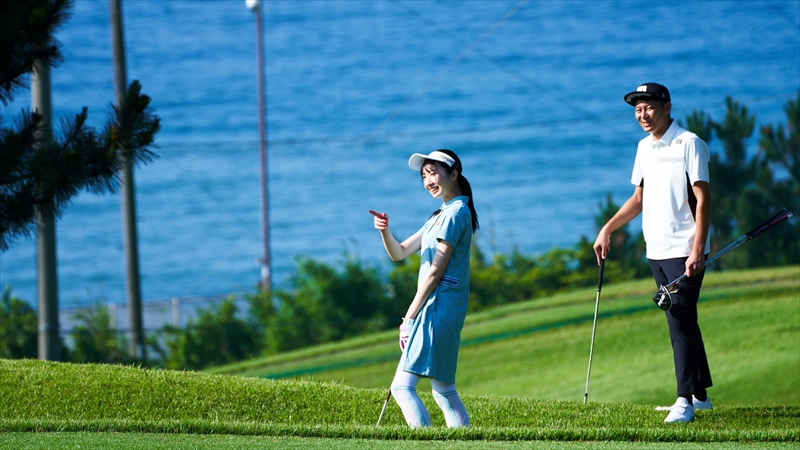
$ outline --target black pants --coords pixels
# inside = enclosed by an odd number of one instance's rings
[[[665,312],[668,324],[670,337],[672,344],[678,395],[693,393],[703,390],[712,386],[711,375],[701,333],[697,319],[697,304],[705,272],[701,272],[693,277],[682,280],[678,291],[672,294],[672,308]],[[665,260],[649,260],[654,278],[658,286],[665,285],[679,277],[685,272],[686,257]]]

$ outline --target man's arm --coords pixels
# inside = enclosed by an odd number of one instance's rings
[[[602,228],[598,234],[596,241],[593,247],[597,256],[598,266],[602,259],[605,259],[610,250],[610,239],[611,233],[628,223],[642,212],[643,190],[643,186],[637,186],[632,196],[622,205],[618,211]]]
[[[686,262],[686,272],[687,277],[691,277],[700,273],[704,270],[705,260],[704,256],[706,252],[705,247],[709,231],[711,203],[710,187],[709,183],[704,181],[698,181],[693,184],[692,189],[697,201],[695,216],[696,226],[696,230],[692,247],[690,254]]]

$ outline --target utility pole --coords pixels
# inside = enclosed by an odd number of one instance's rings
[[[121,173],[122,186],[121,191],[122,220],[123,224],[123,235],[126,263],[126,289],[130,328],[129,336],[131,357],[146,363],[146,349],[144,342],[142,315],[136,219],[135,189],[132,164],[130,156],[126,154]],[[127,82],[121,0],[109,0],[109,6],[112,40],[116,106],[120,107],[127,90]]]
[[[258,115],[259,137],[259,147],[261,178],[262,210],[264,255],[261,261],[261,285],[264,292],[269,292],[271,285],[271,270],[269,220],[268,160],[267,149],[267,125],[266,86],[263,34],[263,9],[261,0],[245,0],[246,6],[255,13],[256,19],[258,82]]]
[[[61,356],[59,336],[58,291],[55,217],[53,212],[37,209],[36,215],[37,225],[37,280],[38,314],[38,359],[43,360],[59,361]],[[31,80],[31,103],[33,111],[41,115],[41,121],[36,131],[37,146],[48,145],[52,139],[52,116],[50,70],[48,61],[39,59],[34,64]]]

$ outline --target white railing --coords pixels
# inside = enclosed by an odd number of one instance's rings
[[[146,332],[153,332],[162,328],[166,325],[171,325],[179,328],[184,326],[197,316],[199,312],[226,301],[231,295],[222,295],[210,297],[174,297],[169,300],[155,300],[142,302],[142,316],[143,326]],[[65,336],[72,332],[79,322],[75,317],[79,312],[89,310],[97,305],[79,305],[59,308],[59,328],[61,336]],[[120,332],[126,332],[130,330],[128,307],[125,303],[110,303],[101,303],[108,309],[110,326]],[[237,307],[237,316],[246,316],[248,309],[248,304],[242,294],[232,294]]]

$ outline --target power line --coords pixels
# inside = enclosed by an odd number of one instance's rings
[[[788,12],[783,10],[776,5],[776,2],[767,2],[768,7],[776,12],[782,17],[796,30],[800,27],[800,22],[797,20],[800,19],[800,8],[797,9],[798,15],[794,17],[790,16]],[[787,3],[794,6],[800,5],[800,2],[794,1],[796,2],[783,2],[784,4]]]
[[[522,130],[528,128],[547,127],[565,124],[572,126],[588,122],[596,122],[595,118],[589,119],[564,118],[560,119],[536,121],[503,125],[465,127],[461,128],[437,129],[383,133],[357,134],[350,135],[278,138],[269,140],[269,147],[289,147],[303,145],[342,143],[372,139],[380,139],[385,140],[420,137],[444,136],[454,134],[464,134],[516,130]],[[251,152],[246,147],[257,147],[257,140],[203,141],[186,142],[182,141],[159,141],[159,146],[163,148],[220,148],[233,147],[230,152],[236,151]],[[781,94],[772,96],[744,99],[738,101],[749,106],[783,100],[791,100],[792,96]],[[630,119],[631,114],[616,113],[600,117],[600,122],[604,124],[611,122]],[[725,111],[725,106],[723,102],[704,109],[705,111],[712,110]],[[686,109],[696,109],[690,104],[686,104]]]
[[[293,201],[300,197],[304,196],[315,189],[320,182],[334,171],[335,167],[348,156],[358,150],[381,129],[392,122],[451,70],[478,46],[495,32],[505,23],[522,9],[530,0],[521,0],[502,17],[495,22],[491,27],[474,41],[469,47],[465,49],[445,67],[441,69],[403,103],[392,111],[387,117],[374,127],[370,133],[360,140],[349,150],[341,153],[330,165],[308,184],[307,188],[287,201]]]
[[[443,77],[481,44],[526,5],[531,0],[521,0],[487,30],[457,56],[445,67],[441,69],[403,103],[395,109],[366,135],[359,136],[357,144],[350,150],[342,153],[328,166],[327,170],[323,172],[311,182],[305,190],[287,201],[292,201],[309,193],[326,177],[332,173],[337,165],[349,155],[362,147],[367,141],[376,137],[378,131],[396,119],[409,107],[413,104]],[[192,290],[204,281],[220,265],[217,264],[203,275],[200,280],[193,285]],[[242,221],[238,220],[232,212],[226,211],[235,220],[244,226]],[[205,193],[211,197],[210,192],[204,189]],[[213,198],[221,206],[223,203]]]
[[[460,128],[438,129],[384,133],[375,133],[351,135],[323,136],[300,138],[293,137],[269,140],[269,146],[292,146],[314,144],[341,143],[351,141],[363,141],[371,139],[391,139],[415,137],[426,137],[446,135],[516,130],[565,124],[574,124],[581,121],[573,118],[536,121],[532,122],[490,126],[477,126]],[[235,145],[240,147],[244,145],[253,146],[257,144],[257,140],[238,140],[234,141],[217,141],[195,142],[188,143],[180,141],[164,142],[158,143],[162,147],[185,148],[208,147],[223,147],[229,145]],[[616,114],[601,118],[604,122],[630,118],[628,114]]]
[[[558,104],[567,104],[569,99],[555,93],[551,90],[524,75],[508,65],[492,57],[476,47],[475,52],[483,58],[524,83],[538,91],[557,101]],[[626,141],[632,141],[637,142],[638,140],[633,139],[629,133],[612,126],[608,126],[606,122],[598,115],[594,114],[572,102],[571,107],[585,117],[590,122],[599,123],[606,123],[607,128],[624,137]],[[458,42],[464,42],[460,37],[437,24],[398,0],[394,0],[400,5],[413,15],[425,23],[435,28]]]

